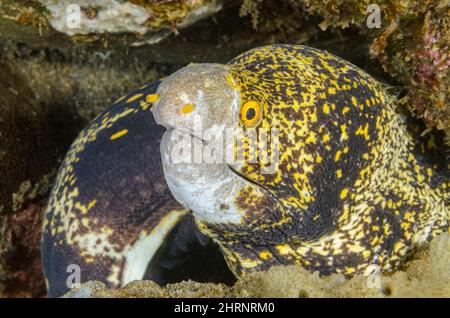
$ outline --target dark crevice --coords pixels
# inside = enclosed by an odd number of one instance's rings
[[[222,283],[227,285],[231,285],[235,283],[236,279],[228,267],[218,245],[209,238],[199,232],[191,215],[187,215],[174,228],[165,239],[162,245],[155,254],[147,269],[144,279],[153,280],[161,286],[168,284],[187,280],[191,280],[203,283]]]

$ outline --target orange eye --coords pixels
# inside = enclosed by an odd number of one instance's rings
[[[241,107],[240,113],[241,119],[246,127],[250,126],[254,126],[258,124],[260,122],[261,116],[261,107],[258,102],[254,101],[249,101],[244,103]]]

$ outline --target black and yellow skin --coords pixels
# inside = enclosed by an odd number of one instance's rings
[[[124,277],[126,270],[131,271],[131,267],[137,265],[139,273],[145,272],[145,263],[138,266],[139,256],[150,259],[152,255],[144,256],[150,251],[152,243],[156,249],[167,234],[185,214],[186,210],[174,201],[165,183],[160,161],[159,144],[163,129],[155,124],[151,110],[152,102],[158,97],[153,93],[160,82],[154,82],[124,97],[111,107],[101,114],[82,131],[69,150],[61,166],[51,193],[44,220],[42,251],[44,271],[50,297],[60,296],[69,290],[67,283],[77,281],[68,277],[76,271],[70,264],[79,265],[81,282],[92,280],[100,280],[112,287],[117,287],[132,279],[142,279],[142,277]],[[150,239],[140,247],[138,243],[146,238]],[[130,254],[133,249],[140,255]]]
[[[431,135],[419,138],[421,130],[396,112],[393,99],[380,83],[355,66],[326,52],[302,46],[274,45],[247,51],[225,66],[228,76],[225,89],[217,91],[218,98],[223,98],[225,92],[236,92],[242,106],[254,104],[261,108],[260,120],[247,122],[240,119],[227,119],[243,129],[260,128],[279,130],[279,164],[273,174],[261,174],[261,162],[230,166],[236,175],[249,182],[233,200],[244,217],[238,222],[206,222],[193,211],[198,227],[219,244],[229,266],[236,276],[282,264],[296,264],[325,275],[338,272],[348,275],[395,270],[412,250],[439,234],[449,231],[450,178],[448,148],[439,148],[442,137]],[[50,296],[58,296],[67,291],[67,265],[78,264],[81,268],[81,280],[101,280],[116,288],[130,280],[130,267],[134,273],[143,271],[142,261],[153,257],[154,253],[143,253],[150,246],[157,247],[168,238],[167,233],[186,215],[186,209],[174,202],[166,186],[160,160],[159,144],[164,128],[156,126],[150,112],[152,102],[160,103],[164,96],[157,96],[155,83],[132,93],[102,114],[82,132],[69,151],[62,165],[50,197],[44,223],[43,249],[44,269]],[[188,116],[193,115],[205,105],[174,105],[171,101],[181,101],[178,97],[159,104],[160,120],[172,129]],[[168,97],[189,95],[193,90],[188,79],[179,86],[175,80]],[[171,104],[174,110],[173,123],[163,116],[169,112]],[[186,187],[197,187],[196,180],[187,179]],[[172,175],[174,182],[183,176]],[[169,77],[163,81],[170,84],[173,79]],[[220,205],[220,209],[230,209],[228,205]],[[193,227],[187,227],[184,232],[190,232]],[[214,96],[213,91],[204,96]],[[189,65],[184,74],[189,74]]]
[[[420,137],[422,131],[395,110],[395,102],[382,85],[359,68],[329,53],[304,46],[276,45],[250,50],[229,62],[230,84],[239,92],[241,106],[252,100],[261,108],[261,120],[248,126],[242,120],[239,126],[245,129],[254,128],[279,129],[279,165],[274,174],[261,174],[262,163],[245,163],[234,170],[251,183],[235,200],[245,215],[239,224],[199,222],[199,226],[220,244],[230,267],[236,275],[267,269],[276,264],[298,264],[311,271],[317,271],[324,275],[337,272],[349,275],[391,271],[397,269],[412,250],[439,234],[450,230],[450,166],[449,153],[440,136],[431,135]],[[260,191],[254,193],[255,185]]]

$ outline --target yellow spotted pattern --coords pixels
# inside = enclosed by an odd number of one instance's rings
[[[247,101],[257,101],[263,108],[262,119],[257,128],[279,129],[279,164],[274,174],[261,173],[264,162],[244,163],[239,172],[268,194],[262,199],[249,186],[236,200],[246,215],[239,225],[203,224],[203,231],[214,237],[222,247],[230,267],[238,275],[257,270],[264,270],[275,264],[297,264],[322,274],[341,273],[348,275],[395,270],[415,247],[427,242],[433,237],[449,230],[450,185],[448,160],[443,155],[439,165],[423,159],[432,148],[432,144],[419,141],[418,135],[412,135],[407,120],[396,112],[393,99],[380,83],[355,66],[329,53],[302,46],[278,45],[254,49],[239,56],[229,63],[233,86],[239,93],[241,104]],[[252,148],[247,144],[244,151],[248,153]]]

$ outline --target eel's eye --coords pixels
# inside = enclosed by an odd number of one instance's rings
[[[257,125],[260,121],[261,117],[261,107],[258,102],[254,101],[246,101],[241,107],[240,113],[241,119],[246,127],[253,126]]]

